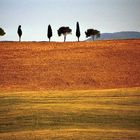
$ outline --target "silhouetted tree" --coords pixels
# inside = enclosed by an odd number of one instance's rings
[[[95,29],[87,29],[86,33],[85,31],[86,37],[90,37],[91,36],[94,41],[95,35],[97,39],[98,38],[100,37],[100,31],[99,31]]]
[[[71,33],[73,31],[68,27],[63,27],[65,26],[61,27],[58,29],[58,34],[60,37],[63,33],[64,37],[64,43],[66,40],[66,35]]]
[[[2,28],[0,28],[0,36],[4,36],[6,34]]]
[[[81,36],[80,31],[79,22],[77,22],[76,27],[76,35],[78,39],[78,43],[79,42],[80,34]]]
[[[52,30],[51,25],[48,25],[48,31],[47,35],[49,39],[49,43],[52,36]]]
[[[17,32],[19,37],[19,41],[20,43],[21,39],[22,34],[21,25],[19,25],[18,28]]]

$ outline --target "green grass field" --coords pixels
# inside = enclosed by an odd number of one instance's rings
[[[93,140],[138,140],[140,137],[140,88],[126,88],[128,89],[97,90],[57,91],[16,92],[0,92],[0,140],[42,140],[51,139],[56,140],[86,140],[84,139]]]

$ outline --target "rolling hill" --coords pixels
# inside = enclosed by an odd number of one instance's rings
[[[140,131],[140,71],[140,40],[115,40],[110,41],[80,42],[74,42],[58,43],[54,42],[50,43],[46,42],[0,42],[0,140],[44,140],[48,139],[75,140],[87,140],[91,139],[98,140],[100,139],[105,140],[138,140],[140,136],[139,129]]]
[[[107,40],[122,39],[140,39],[140,32],[130,31],[124,31],[120,32],[108,33],[102,33],[100,37],[100,38],[94,40]],[[93,39],[89,38],[88,41],[91,41]]]
[[[110,41],[79,42],[74,42],[58,43],[54,42],[50,43],[46,42],[0,42],[0,90],[44,90],[51,89],[55,90],[62,89],[101,89],[110,88],[133,87],[139,87],[140,85],[140,47],[140,40],[119,40],[113,41],[114,40]]]

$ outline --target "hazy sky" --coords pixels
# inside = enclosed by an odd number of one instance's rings
[[[22,25],[23,35],[22,39],[26,41],[30,40],[41,41],[47,40],[47,30],[48,24],[51,24],[53,30],[53,34],[52,40],[57,41],[63,41],[63,37],[58,37],[57,32],[58,28],[62,26],[69,26],[72,30],[72,35],[67,35],[67,40],[72,41],[76,40],[75,34],[76,22],[79,21],[82,35],[81,40],[85,40],[85,35],[84,33],[86,29],[91,28],[95,28],[99,30],[103,33],[104,32],[129,31],[140,31],[140,0],[0,0],[0,26],[6,31],[6,35],[0,38],[0,40],[18,40],[17,29],[18,25]]]

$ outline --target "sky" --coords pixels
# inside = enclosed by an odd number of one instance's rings
[[[0,0],[0,27],[4,29],[7,35],[0,37],[0,40],[7,40],[14,41],[18,40],[17,29],[19,24],[20,26],[21,24],[23,33],[22,38],[23,41],[48,41],[47,34],[47,29],[49,24],[52,26],[53,34],[52,41],[63,41],[63,36],[61,37],[58,36],[57,31],[61,26],[69,26],[72,30],[72,34],[67,35],[67,41],[76,41],[77,39],[75,35],[76,29],[76,22],[78,21],[80,25],[81,35],[80,40],[84,40],[86,39],[85,35],[85,31],[90,28],[98,29],[102,33],[108,32],[131,31],[140,31],[140,0]]]

